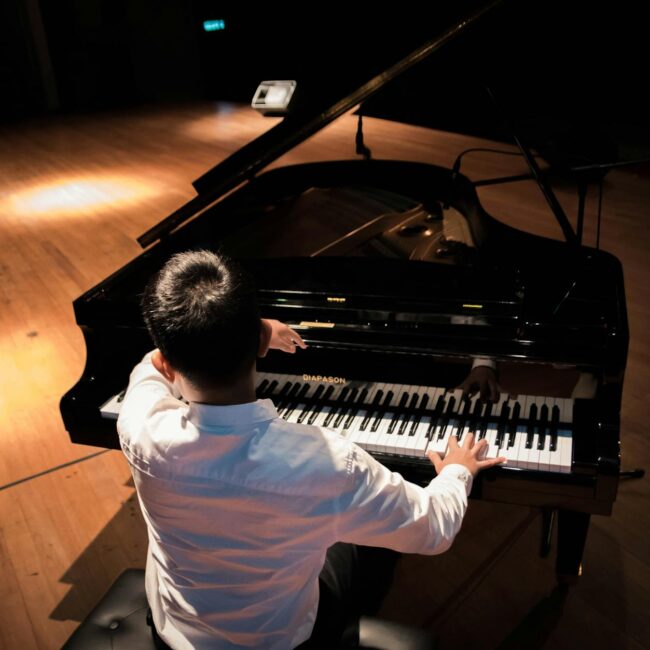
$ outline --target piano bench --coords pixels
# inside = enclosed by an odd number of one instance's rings
[[[148,605],[145,592],[144,569],[128,569],[119,576],[99,603],[66,642],[61,650],[156,650],[151,628],[147,622]],[[433,638],[426,631],[379,619],[367,617],[363,617],[359,623],[359,645],[354,644],[344,647],[372,650],[432,650],[434,646]]]

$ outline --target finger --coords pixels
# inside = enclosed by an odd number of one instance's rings
[[[477,442],[472,451],[477,458],[481,458],[481,455],[485,455],[486,452],[489,445],[487,439],[483,438]]]
[[[457,435],[452,435],[449,440],[449,449],[457,449],[459,448],[458,439]]]
[[[468,433],[463,442],[463,447],[468,449],[472,449],[474,445],[475,436],[474,432],[468,432]]]
[[[428,451],[427,456],[432,464],[433,464],[437,474],[442,470],[443,465],[443,461],[440,455],[436,452]]]
[[[490,394],[489,399],[493,402],[497,402],[499,398],[499,390],[497,382],[493,380],[489,382],[489,392]]]
[[[488,450],[489,445],[487,439],[480,439],[472,451],[477,459],[484,460]]]
[[[307,349],[307,346],[299,334],[290,328],[289,327],[289,332],[294,343],[303,349]]]
[[[477,462],[477,466],[481,469],[485,469],[502,464],[507,462],[507,457],[497,457],[499,458],[481,460]]]
[[[296,348],[295,344],[291,341],[289,340],[281,339],[279,349],[287,353],[295,353],[296,349]]]
[[[476,442],[473,449],[475,450],[483,448],[488,446],[488,440],[485,438],[483,438]]]

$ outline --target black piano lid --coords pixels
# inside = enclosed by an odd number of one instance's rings
[[[450,13],[439,23],[447,26],[442,33],[357,88],[346,78],[342,84],[333,84],[314,100],[193,182],[199,195],[141,237],[139,241],[145,246],[162,237],[161,245],[143,255],[140,261],[123,269],[103,283],[99,292],[92,290],[74,304],[78,321],[81,325],[90,301],[97,298],[96,305],[110,322],[111,290],[114,284],[143,287],[147,274],[155,272],[168,255],[178,250],[197,247],[201,241],[212,245],[215,240],[200,236],[202,219],[205,232],[205,216],[215,221],[229,199],[219,200],[231,189],[239,185],[259,187],[266,177],[280,172],[276,170],[257,176],[269,163],[353,107],[382,91],[392,80],[426,68],[421,65],[433,51],[448,62],[455,57],[463,41],[475,37],[486,20],[496,24],[504,20],[509,29],[513,23],[504,10],[504,5],[511,11],[514,3],[507,2],[492,11],[499,2],[472,4],[467,18],[453,20]],[[460,268],[445,282],[436,285],[454,289],[448,303],[462,306],[463,302],[499,305],[510,316],[533,326],[549,324],[548,315],[553,312],[552,328],[569,324],[576,331],[583,325],[596,329],[599,348],[615,327],[627,339],[624,303],[620,265],[604,253],[597,254],[602,266],[591,262],[588,251],[574,252],[560,248],[561,244],[548,242],[554,251],[553,262],[543,275],[528,277],[526,290],[536,301],[529,300],[523,314],[520,288],[514,275],[508,278],[508,271],[517,271],[519,260],[514,260],[509,269],[474,269],[465,279]],[[383,300],[390,299],[390,277],[404,278],[408,286],[418,287],[416,263],[395,272],[400,263],[383,261],[381,270],[372,276],[384,287]],[[275,259],[257,279],[263,291],[265,280],[274,278],[274,287],[289,292],[297,290],[290,283],[280,282],[270,271],[271,267],[279,272],[282,264]],[[316,268],[328,262],[295,259],[293,269],[304,268],[304,276],[314,283]],[[137,320],[137,297],[127,290],[123,295],[132,307],[120,317]],[[501,295],[490,296],[488,283],[480,284],[484,272],[489,271],[494,284],[500,287]],[[165,235],[206,208],[208,212],[174,234],[173,242]],[[429,101],[433,87],[442,85],[435,76],[422,105],[434,109],[439,105]],[[507,240],[508,227],[494,222],[501,229],[496,240]],[[537,247],[529,237],[530,248],[520,252],[525,257],[535,258],[531,251]],[[374,105],[367,103],[362,110],[378,112],[376,106],[386,107],[386,102]],[[371,67],[374,73],[385,61],[380,58]],[[603,281],[597,283],[584,281],[590,275]],[[346,264],[352,269],[359,261],[349,260]],[[461,176],[457,181],[471,186],[468,180]],[[600,287],[603,293],[594,296],[594,287]],[[388,161],[372,161],[374,165],[389,164]],[[504,246],[504,251],[514,258],[513,251]],[[542,265],[545,261],[541,253],[536,259]],[[361,75],[371,68],[361,65]],[[366,258],[362,265],[367,270],[370,265]],[[363,276],[369,292],[367,271]],[[356,299],[348,281],[349,295]],[[350,165],[339,161],[336,166]],[[422,277],[430,275],[424,270]]]
[[[248,13],[233,11],[229,24],[247,21],[237,34],[249,36],[259,59],[258,74],[271,78],[297,78],[303,103],[297,111],[193,182],[199,195],[137,239],[146,247],[185,221],[360,102],[365,114],[512,142],[511,134],[489,100],[483,86],[489,86],[509,113],[517,116],[516,128],[522,138],[556,168],[615,161],[619,158],[642,158],[650,149],[624,149],[622,130],[645,119],[648,107],[629,61],[646,59],[637,7],[625,1],[603,7],[581,0],[567,4],[556,0],[535,3],[463,1],[381,11],[361,5],[359,15],[337,11],[336,2],[314,21],[298,11],[284,12],[274,7],[259,11],[253,28]],[[284,54],[264,58],[262,51],[270,42]],[[413,87],[417,87],[419,100],[411,101]],[[413,51],[413,43],[425,43]]]
[[[364,78],[361,71],[361,80],[347,81],[340,85],[330,82],[336,75],[328,77],[328,84],[319,88],[331,88],[331,92],[315,93],[315,99],[307,101],[278,124],[239,150],[194,181],[193,184],[198,193],[196,197],[138,238],[138,242],[145,247],[164,236],[235,187],[249,179],[275,160],[375,93],[386,84],[464,33],[492,9],[500,4],[501,0],[492,0],[488,2],[471,2],[459,3],[466,12],[459,17],[451,4],[447,5],[435,28],[437,35],[384,69],[380,69],[378,65],[371,66],[375,74]],[[441,23],[446,26],[441,30]]]

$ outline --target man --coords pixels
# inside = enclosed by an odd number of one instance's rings
[[[231,262],[205,250],[174,255],[148,287],[143,298],[143,316],[157,348],[134,369],[117,424],[123,450],[130,464],[149,536],[146,577],[147,593],[157,634],[172,648],[245,648],[290,649],[304,642],[324,648],[342,634],[343,604],[348,593],[347,561],[336,563],[342,548],[354,555],[355,545],[381,547],[400,552],[436,554],[449,548],[462,523],[473,474],[504,459],[479,460],[486,445],[469,435],[461,448],[453,438],[446,458],[430,453],[437,475],[426,488],[417,487],[381,465],[362,449],[327,429],[283,421],[270,400],[255,400],[255,359],[272,348],[289,352],[305,346],[298,334],[278,321],[261,320],[251,280]]]

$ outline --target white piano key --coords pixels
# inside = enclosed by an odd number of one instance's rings
[[[423,456],[425,453],[429,444],[428,432],[431,425],[432,419],[431,415],[426,415],[421,418],[419,425],[414,430],[412,435],[409,435],[408,448],[414,456]],[[426,408],[432,412],[434,411],[440,396],[444,395],[444,389],[438,388],[426,388],[426,394],[428,399]]]
[[[369,435],[363,440],[363,445],[366,450],[376,452],[378,453],[383,452],[383,446],[384,440],[383,436],[384,432],[387,427],[390,420],[389,418],[392,417],[392,413],[388,413],[388,417],[385,413],[381,418],[376,429],[370,431]]]
[[[560,409],[560,422],[564,424],[573,424],[573,414],[574,400],[569,398],[558,398],[556,402]]]
[[[297,423],[298,419],[305,409],[307,405],[303,404],[299,404],[292,410],[290,414],[284,417],[285,421],[292,423]]]
[[[384,431],[384,437],[380,440],[385,453],[390,453],[401,454],[404,447],[408,448],[405,440],[407,437],[406,433],[399,433],[403,421],[406,416],[398,413],[394,413]],[[399,406],[403,404],[403,395],[408,394],[404,407],[408,407],[411,397],[418,387],[411,385],[405,385],[401,386],[397,385],[395,392],[397,399],[392,400],[391,405]],[[389,431],[392,427],[392,432]]]
[[[410,455],[417,457],[424,457],[431,444],[429,440],[428,433],[431,423],[431,416],[426,416],[421,419],[413,437],[413,443],[410,447]]]
[[[507,428],[507,435],[505,438],[505,443],[499,450],[499,455],[505,457],[507,466],[518,467],[519,448],[522,443],[522,436],[520,432],[524,427],[511,428]],[[511,437],[514,442],[510,444]]]
[[[487,450],[485,454],[485,458],[492,459],[497,458],[500,454],[499,450],[496,444],[497,432],[497,426],[491,423],[487,430],[486,435],[486,439],[488,444]]]
[[[381,383],[378,385],[372,400],[371,405],[367,412],[370,416],[366,428],[363,430],[359,429],[355,436],[355,442],[366,449],[370,439],[375,437],[376,432],[373,432],[372,428],[378,414],[382,413],[381,405],[385,399],[391,384]],[[381,399],[379,404],[374,404],[376,398],[381,390]]]
[[[517,430],[517,437],[520,441],[518,445],[519,451],[516,461],[516,466],[523,469],[529,469],[529,458],[532,448],[527,447],[526,443],[528,438],[527,425],[520,425]],[[528,418],[530,411],[530,406],[533,402],[529,400],[529,396],[519,395],[518,400],[521,406],[521,410],[520,417],[523,419]]]
[[[444,428],[444,421],[441,425],[440,421],[435,427],[427,449],[444,455],[446,452],[450,435],[450,431],[452,427],[452,421],[450,420],[447,426],[447,430],[441,438],[440,434]]]
[[[381,425],[373,442],[374,448],[377,452],[384,453],[392,453],[393,449],[396,444],[397,436],[395,429],[392,434],[388,433],[390,425],[395,414],[391,411],[386,413]]]
[[[381,400],[376,408],[371,409],[371,416],[363,436],[360,437],[358,443],[368,451],[381,451],[377,446],[380,435],[386,425],[386,419],[383,407],[384,403],[392,403],[392,399],[387,402],[388,393],[392,391],[393,384],[382,384],[382,393]]]
[[[331,413],[336,412],[338,408],[337,405],[329,406],[327,405],[322,407],[321,412],[317,415],[312,424],[318,426],[330,428],[335,417],[330,418],[326,426],[325,422],[328,420],[328,417]],[[336,385],[327,400],[329,402],[336,402],[340,396],[345,386],[341,385]]]
[[[504,406],[508,401],[508,394],[501,393],[498,400],[494,402],[492,406],[491,413],[488,424],[489,427],[493,426],[498,429],[498,425],[501,420],[501,414]],[[478,441],[481,428],[480,426],[478,430],[476,440]],[[486,438],[487,436],[487,429],[486,431]]]
[[[357,409],[350,424],[346,429],[344,427],[345,437],[356,443],[363,433],[360,428],[364,420],[369,414],[369,408],[373,401],[376,394],[379,389],[379,385],[371,385],[366,383],[362,388],[367,388],[368,390],[367,394],[363,402],[359,402],[357,407],[353,407]]]
[[[548,418],[543,431],[540,430],[540,437],[544,435],[544,445],[539,454],[538,469],[542,471],[550,471],[551,457],[550,447],[551,443],[550,427],[553,407],[555,404],[554,398],[547,398],[544,399],[544,405],[546,405],[548,412]]]
[[[396,420],[394,415],[394,417],[389,424],[389,429],[392,425],[393,430],[384,450],[388,453],[402,454],[402,450],[404,447],[404,441],[406,437],[406,433],[399,433],[406,414],[398,413]],[[403,408],[407,408],[415,387],[410,385],[406,385],[401,387],[400,395],[397,403]],[[404,403],[402,397],[403,393],[407,395],[406,401]],[[393,419],[395,420],[393,425]]]
[[[565,429],[560,429],[558,432],[558,448],[560,451],[560,471],[566,473],[571,471],[572,465],[572,435],[570,431]]]
[[[125,392],[124,390],[108,399],[100,408],[100,413],[102,418],[117,420],[120,412]]]

